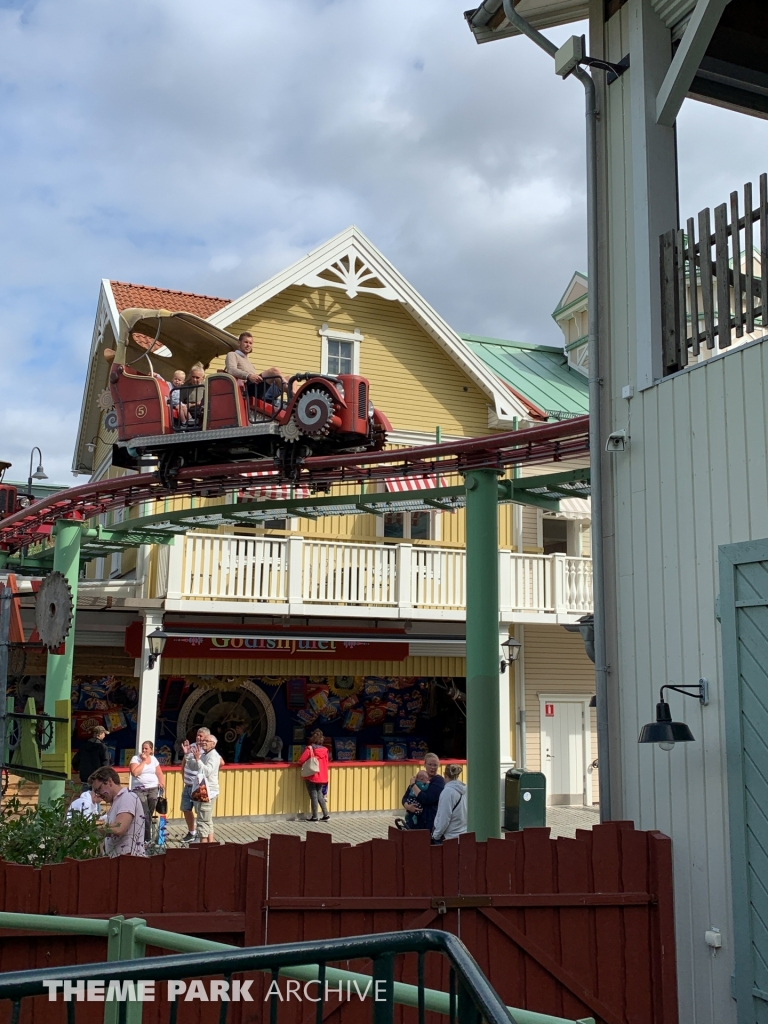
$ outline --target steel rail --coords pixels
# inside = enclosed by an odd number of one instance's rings
[[[394,475],[410,475],[463,473],[472,469],[489,468],[502,472],[511,466],[561,462],[588,454],[589,445],[587,416],[568,421],[483,437],[387,451],[309,457],[297,467],[295,479],[287,478],[282,468],[271,460],[257,460],[180,469],[174,491],[163,486],[155,473],[144,473],[84,484],[40,500],[0,522],[0,551],[11,553],[39,541],[47,528],[64,519],[86,521],[109,511],[143,502],[178,496],[220,496],[232,488],[248,486],[247,474],[264,473],[266,463],[272,471],[258,478],[259,486],[281,483],[328,486],[335,484],[379,480]]]

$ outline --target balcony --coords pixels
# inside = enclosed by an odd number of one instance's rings
[[[465,549],[416,545],[330,541],[293,536],[285,538],[231,536],[217,533],[190,533],[160,551],[158,598],[164,596],[167,610],[190,612],[199,611],[236,614],[251,613],[369,617],[373,608],[377,618],[442,619],[460,621],[464,618],[466,594],[466,556]],[[592,610],[592,559],[562,555],[533,555],[499,551],[499,582],[501,615],[506,622],[572,622]]]

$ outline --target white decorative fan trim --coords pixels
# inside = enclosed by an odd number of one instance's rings
[[[385,299],[394,301],[399,298],[393,288],[381,280],[377,272],[371,268],[362,252],[354,245],[350,245],[346,250],[321,267],[316,267],[297,282],[308,287],[335,287],[344,290],[349,298],[355,298],[359,293],[373,294]]]

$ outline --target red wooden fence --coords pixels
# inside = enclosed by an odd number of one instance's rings
[[[442,928],[460,936],[507,1004],[573,1019],[592,1016],[604,1024],[677,1024],[670,839],[659,832],[639,832],[623,821],[578,832],[576,839],[548,839],[548,829],[533,829],[477,844],[472,834],[433,848],[426,833],[390,832],[390,838],[353,846],[333,842],[328,834],[309,833],[305,842],[294,836],[279,835],[247,845],[170,850],[164,857],[74,862],[38,869],[0,863],[0,906],[7,911],[89,916],[141,916],[152,926],[245,946],[420,927]],[[28,936],[2,931],[0,935],[0,971],[104,960],[106,949],[103,940],[53,936]],[[328,1024],[361,1024],[370,1020],[370,1004],[340,1003],[334,996],[323,1009]],[[20,1023],[64,1021],[63,1007],[29,1001]],[[315,1004],[282,1003],[280,1024],[308,1024],[315,1019]],[[238,1006],[233,1022],[262,1020],[264,982],[259,977],[251,990],[258,1002]],[[218,1006],[188,1003],[180,1007],[179,1024],[218,1020]],[[426,985],[447,990],[447,972],[441,958],[430,953],[426,960]],[[164,1002],[144,1005],[144,1021],[150,1024],[168,1019]],[[398,980],[416,982],[416,957],[401,962]],[[84,1003],[82,1021],[100,1021],[103,1007]],[[402,1024],[415,1021],[415,1009],[398,1010]],[[370,972],[369,962],[349,964],[349,968]],[[7,1006],[0,1010],[1,1021],[9,1020]]]

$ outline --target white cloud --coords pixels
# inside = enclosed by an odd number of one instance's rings
[[[523,38],[477,47],[463,20],[464,0],[218,0],[131,0],[115,5],[96,0],[0,0],[0,143],[4,156],[3,188],[0,192],[0,354],[7,399],[0,408],[0,458],[10,458],[23,476],[32,444],[42,445],[50,477],[67,480],[100,277],[236,297],[350,224],[355,222],[458,330],[557,343],[560,336],[549,315],[574,269],[585,268],[583,93],[578,83],[555,78],[550,59]],[[723,172],[728,189],[741,175]],[[575,29],[549,33],[559,39]]]

